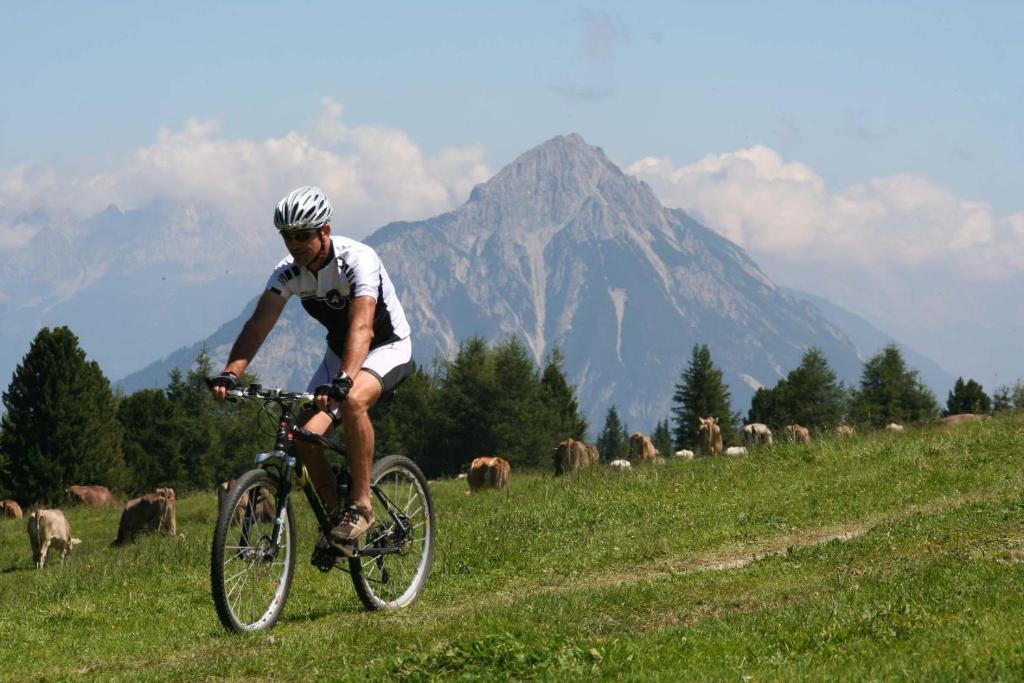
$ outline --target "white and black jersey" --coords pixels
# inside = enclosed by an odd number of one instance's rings
[[[303,308],[327,328],[327,344],[339,357],[343,355],[349,328],[348,303],[354,297],[370,295],[376,302],[370,350],[410,337],[410,329],[392,283],[377,254],[371,247],[351,239],[337,236],[330,236],[330,261],[316,273],[295,264],[290,254],[280,262],[267,282],[267,289],[287,299],[293,295],[300,296]]]

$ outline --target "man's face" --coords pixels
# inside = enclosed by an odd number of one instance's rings
[[[318,237],[320,230],[313,229],[282,234],[286,247],[297,265],[308,267],[315,261],[319,254],[322,246],[321,241]]]

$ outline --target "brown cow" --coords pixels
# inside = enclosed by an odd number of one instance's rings
[[[807,444],[811,442],[810,432],[807,428],[797,424],[792,424],[783,426],[784,432],[789,440],[793,442]]]
[[[72,504],[79,504],[96,507],[100,507],[113,504],[113,497],[109,489],[104,486],[95,485],[91,486],[81,485],[74,485],[65,490],[65,494],[68,502]]]
[[[723,442],[720,427],[718,423],[718,418],[713,416],[706,418],[697,417],[699,421],[698,430],[698,438],[700,451],[703,456],[712,456],[721,453],[723,449]]]
[[[152,532],[163,533],[172,537],[176,535],[176,503],[175,498],[168,495],[165,488],[162,493],[147,494],[131,500],[126,504],[121,516],[117,537],[112,545],[119,545],[133,541],[135,536],[139,534]]]
[[[630,447],[629,460],[634,463],[640,464],[644,464],[648,463],[657,464],[664,461],[662,454],[655,448],[651,439],[648,435],[638,432],[630,435]]]
[[[855,430],[851,425],[842,424],[836,427],[836,433],[841,437],[847,438],[851,437],[855,434]]]
[[[71,537],[70,526],[62,512],[58,509],[45,509],[34,511],[29,518],[27,528],[33,553],[33,559],[36,567],[40,569],[44,567],[51,547],[60,552],[60,556],[62,565],[74,546],[82,541]]]
[[[555,449],[555,476],[573,471],[596,463],[599,459],[599,452],[596,446],[572,439],[567,439],[559,444]]]
[[[944,427],[954,427],[967,422],[983,420],[988,419],[988,416],[979,414],[968,414],[959,414],[951,415],[941,418],[941,422]]]
[[[0,500],[0,519],[17,519],[22,517],[23,515],[22,509],[16,501],[11,499]]]
[[[256,521],[263,522],[271,520],[275,517],[275,507],[272,500],[267,497],[267,495],[261,495],[260,502],[256,514]],[[249,491],[245,491],[240,498],[233,513],[232,518],[235,524],[240,525],[242,521],[245,511],[249,504]],[[229,480],[221,483],[218,489],[218,504],[220,510],[224,505],[229,491],[235,484],[236,480]]]
[[[467,478],[470,490],[467,495],[484,488],[503,488],[507,486],[510,478],[510,463],[501,457],[490,457],[484,456],[473,459]]]

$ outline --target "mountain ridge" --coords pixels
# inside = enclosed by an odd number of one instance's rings
[[[850,382],[860,374],[860,359],[854,341],[812,305],[779,289],[743,249],[680,210],[663,208],[649,186],[619,169],[601,150],[574,134],[557,136],[529,150],[474,189],[463,206],[425,220],[394,222],[381,227],[363,241],[376,249],[394,282],[413,329],[414,357],[422,363],[454,355],[462,341],[477,333],[493,341],[514,334],[521,338],[539,364],[556,344],[565,355],[567,376],[576,386],[591,425],[597,430],[608,407],[615,404],[628,422],[649,428],[668,415],[674,384],[687,364],[693,344],[707,343],[733,394],[734,407],[744,408],[758,385],[772,385],[796,365],[807,347],[820,346],[841,378]],[[288,316],[293,334],[306,334],[304,343],[270,338],[253,366],[268,381],[270,377],[260,366],[320,358],[314,328],[300,328],[301,321]],[[292,386],[302,378],[274,370],[272,374]]]

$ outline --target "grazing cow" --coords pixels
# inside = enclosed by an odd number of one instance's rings
[[[33,559],[37,568],[42,569],[45,565],[50,547],[59,551],[62,565],[74,546],[82,541],[71,537],[70,526],[63,513],[57,509],[35,510],[30,516],[27,528],[33,553]]]
[[[464,480],[468,478],[468,474],[464,472],[463,473],[459,473],[456,477],[457,480]]]
[[[723,444],[721,432],[717,417],[699,418],[698,433],[698,438],[701,455],[706,456],[712,456],[721,453],[723,448]]]
[[[957,414],[948,416],[941,418],[942,425],[945,427],[954,427],[967,422],[989,419],[987,415],[971,414],[967,414]]]
[[[596,463],[599,459],[599,453],[596,446],[572,439],[567,439],[559,444],[555,449],[555,475],[561,475]]]
[[[762,423],[751,423],[743,426],[744,437],[748,446],[762,445],[769,446],[773,446],[773,436],[769,427]]]
[[[796,424],[785,425],[783,429],[788,439],[793,442],[798,443],[807,444],[811,442],[810,432],[807,428]]]
[[[109,489],[104,486],[98,486],[74,485],[66,489],[65,493],[67,501],[72,504],[80,504],[95,507],[101,507],[113,504],[113,497]]]
[[[840,424],[836,429],[836,433],[841,437],[851,437],[854,435],[855,431],[853,427],[845,424]]]
[[[637,432],[630,436],[630,449],[629,460],[634,463],[652,463],[657,464],[659,459],[664,462],[660,452],[655,448],[651,439],[648,435]]]
[[[272,520],[275,516],[275,507],[272,500],[263,494],[260,499],[256,513],[255,521],[262,522]],[[241,496],[232,516],[235,524],[242,524],[243,516],[249,504],[249,491],[245,491]],[[219,509],[224,506],[228,492],[235,485],[236,480],[229,480],[221,483],[218,489],[218,499]],[[157,489],[158,493],[162,489]]]
[[[746,455],[748,452],[747,448],[742,446],[732,446],[725,449],[725,455],[729,456],[740,455]]]
[[[610,462],[609,465],[611,468],[617,471],[626,471],[631,469],[631,464],[629,460],[621,459],[617,459]]]
[[[507,460],[500,457],[490,457],[485,456],[476,458],[472,461],[468,475],[469,490],[467,495],[485,488],[493,488],[499,489],[507,487],[510,477],[510,465]]]
[[[885,427],[886,431],[899,432],[904,432],[904,426],[896,423],[888,423]]]
[[[17,519],[23,516],[22,510],[18,503],[11,499],[0,500],[0,519]]]
[[[133,541],[136,535],[151,532],[162,533],[173,537],[177,534],[176,525],[176,501],[174,497],[167,495],[169,489],[163,489],[162,493],[147,494],[131,500],[126,504],[121,516],[118,533],[116,538],[112,545],[119,545]]]
[[[688,449],[682,449],[675,452],[674,457],[690,459],[694,459],[695,455],[693,451]]]

